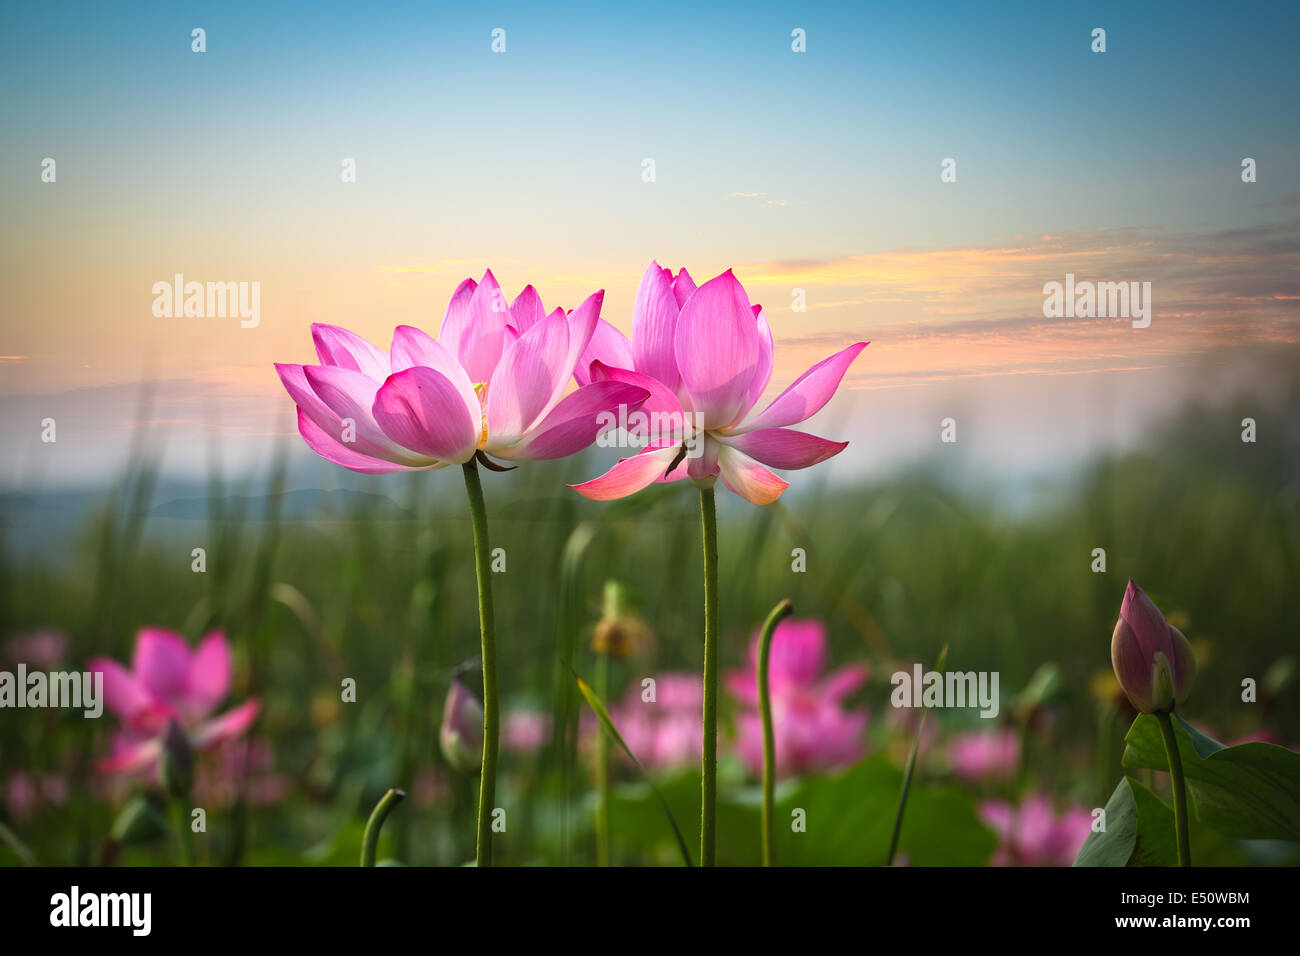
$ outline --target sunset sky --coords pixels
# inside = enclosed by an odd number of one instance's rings
[[[86,484],[111,476],[131,438],[142,381],[155,382],[152,422],[166,427],[168,467],[199,472],[212,434],[248,465],[293,421],[271,363],[311,361],[310,322],[340,323],[386,346],[394,326],[408,322],[436,332],[452,288],[490,266],[510,296],[533,282],[549,309],[606,289],[604,316],[628,332],[635,284],[651,258],[704,279],[731,266],[768,313],[777,341],[776,389],[816,360],[862,337],[871,340],[826,416],[855,446],[831,467],[843,473],[932,449],[945,408],[985,417],[983,457],[1037,467],[1087,446],[1130,440],[1150,416],[1194,389],[1207,359],[1244,384],[1259,349],[1300,341],[1300,57],[1300,7],[1292,3],[1046,4],[735,4],[713,13],[700,4],[495,5],[467,10],[429,3],[44,5],[7,11],[0,37],[0,243],[3,484]],[[1123,319],[1044,319],[1042,286],[1069,273],[1082,280],[1151,282],[1154,319],[1144,330]],[[235,318],[154,318],[152,285],[179,272],[188,280],[260,282],[261,325],[244,330]],[[57,418],[58,448],[40,443],[41,418]],[[1258,182],[1241,182],[1242,157],[1256,159]],[[1107,52],[1090,52],[1092,28],[1106,29]],[[206,29],[206,53],[191,53],[192,28]],[[343,159],[356,159],[356,183],[339,181]],[[940,182],[940,163],[955,158],[957,182]],[[41,182],[43,158],[57,160],[57,182]],[[807,53],[791,52],[793,29],[806,30]],[[493,28],[505,29],[506,52],[491,52]],[[792,310],[793,289],[806,292],[807,312]],[[654,160],[655,182],[643,182],[643,160]]]

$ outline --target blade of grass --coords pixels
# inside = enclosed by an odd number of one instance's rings
[[[894,821],[890,844],[885,865],[892,866],[898,846],[905,809],[918,756],[923,731],[929,710],[923,710],[911,747],[901,787],[898,807]],[[935,670],[942,675],[948,651],[946,644],[940,652]]]
[[[688,846],[667,802],[644,766],[632,752],[619,734],[602,702],[588,684],[566,663],[565,665],[573,676],[579,691],[598,718],[606,734],[617,744],[640,771],[661,805],[672,829],[684,862],[687,867],[693,866]]]

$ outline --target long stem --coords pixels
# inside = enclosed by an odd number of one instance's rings
[[[704,658],[701,837],[700,866],[715,866],[716,833],[718,650],[718,558],[715,495],[712,487],[701,487],[700,504],[704,567],[705,621]]]
[[[760,636],[757,665],[757,682],[763,734],[762,797],[761,815],[762,829],[762,862],[765,867],[773,866],[775,861],[775,819],[774,814],[775,792],[775,747],[769,681],[770,649],[775,628],[780,621],[794,611],[790,600],[785,599],[774,608],[764,623]]]
[[[492,866],[491,840],[498,752],[499,720],[497,672],[493,604],[491,590],[491,560],[485,503],[476,462],[472,459],[462,465],[473,527],[482,659],[484,727],[479,801],[477,823],[477,866]]]
[[[1177,839],[1179,865],[1185,867],[1191,866],[1185,778],[1181,759],[1170,713],[1158,711],[1155,715],[1159,722],[1169,763],[1171,782],[1174,798],[1174,810]]]
[[[360,863],[361,867],[374,867],[379,836],[383,825],[392,810],[406,795],[404,791],[395,788],[388,790],[375,807],[370,816],[364,831]]]

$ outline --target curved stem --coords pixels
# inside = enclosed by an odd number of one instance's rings
[[[494,807],[499,728],[498,692],[494,621],[491,587],[491,561],[485,504],[476,463],[472,460],[462,465],[473,527],[482,659],[484,727],[479,801],[477,820],[477,865],[483,867],[492,865],[491,840],[492,814]]]
[[[364,832],[361,852],[360,867],[375,867],[377,845],[381,829],[386,819],[393,809],[406,795],[404,791],[395,788],[388,790],[376,805],[369,818]]]
[[[1168,760],[1174,799],[1174,809],[1179,865],[1185,867],[1190,866],[1189,822],[1186,795],[1186,787],[1181,758],[1170,713],[1158,711],[1155,715],[1160,725]]]
[[[705,622],[704,653],[701,840],[700,866],[715,866],[716,835],[718,650],[718,565],[716,511],[713,487],[701,487],[700,504],[704,566]]]
[[[773,634],[778,623],[793,612],[793,604],[786,598],[771,611],[762,628],[759,644],[757,666],[757,682],[763,734],[762,795],[761,817],[762,825],[762,862],[765,867],[774,865],[775,841],[774,795],[775,787],[775,747],[769,681],[770,650]]]

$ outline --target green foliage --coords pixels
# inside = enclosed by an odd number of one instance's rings
[[[1091,832],[1075,859],[1074,866],[1120,867],[1172,866],[1177,864],[1177,853],[1173,810],[1162,802],[1152,791],[1136,780],[1126,776],[1120,781],[1105,808],[1106,830]]]
[[[1255,742],[1226,747],[1196,729],[1175,714],[1174,728],[1196,818],[1230,836],[1249,839],[1277,839],[1300,843],[1300,754],[1272,744]],[[1126,767],[1168,770],[1168,764],[1156,717],[1142,714],[1128,731],[1123,762]]]

